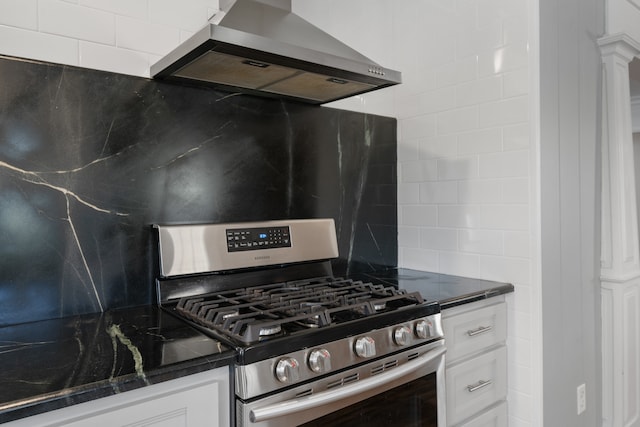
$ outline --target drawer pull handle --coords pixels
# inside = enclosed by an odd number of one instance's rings
[[[467,388],[468,392],[473,392],[488,386],[492,384],[492,380],[485,380],[487,381],[479,380],[477,384],[473,385],[468,385]]]
[[[488,332],[492,330],[492,326],[481,326],[476,329],[467,331],[468,336],[472,337],[483,333]]]

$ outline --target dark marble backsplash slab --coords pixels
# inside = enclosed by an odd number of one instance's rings
[[[396,120],[390,118],[166,83],[147,79],[72,67],[0,57],[0,325],[4,325],[154,303],[153,282],[158,272],[152,224],[227,222],[296,218],[335,218],[341,257],[333,263],[337,274],[397,265],[396,144]]]

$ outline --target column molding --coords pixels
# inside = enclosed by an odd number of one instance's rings
[[[637,398],[640,388],[640,264],[633,146],[631,103],[629,81],[629,62],[640,53],[640,45],[625,33],[604,37],[598,40],[602,58],[602,188],[601,297],[602,333],[602,395],[603,427],[640,427],[640,403]]]
[[[635,176],[632,133],[630,89],[629,88],[629,62],[640,53],[640,45],[625,34],[605,37],[597,40],[601,50],[603,65],[603,87],[602,100],[603,104],[602,149],[602,234],[601,275],[602,279],[611,282],[624,282],[640,276],[640,255],[638,237],[637,210],[635,192]]]

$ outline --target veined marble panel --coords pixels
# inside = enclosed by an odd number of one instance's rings
[[[157,268],[157,258],[151,223],[196,223],[332,217],[336,222],[340,257],[334,264],[337,274],[397,265],[396,152],[396,119],[223,92],[86,69],[0,57],[0,325],[151,303]]]

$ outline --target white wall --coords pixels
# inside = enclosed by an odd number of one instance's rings
[[[527,0],[504,0],[470,1],[402,1],[403,6],[394,9],[397,50],[405,45],[398,67],[405,72],[406,82],[396,93],[397,113],[400,128],[398,201],[400,266],[458,275],[511,282],[517,288],[510,300],[509,359],[509,399],[510,427],[541,425],[539,406],[540,346],[536,338],[540,328],[539,313],[540,284],[535,280],[537,217],[536,186],[537,178],[536,153],[531,137],[530,60],[531,37],[528,32],[534,19]]]
[[[399,224],[400,266],[460,275],[512,282],[517,291],[509,297],[509,410],[511,427],[541,425],[541,374],[539,301],[540,285],[536,274],[538,206],[536,197],[538,174],[536,147],[530,122],[533,99],[530,95],[536,38],[528,32],[536,27],[536,0],[295,0],[293,10],[382,65],[403,71],[403,85],[333,103],[334,107],[398,117],[399,123]],[[0,0],[0,54],[16,56],[148,77],[150,65],[205,24],[218,7],[218,0],[111,0]]]
[[[185,1],[157,0],[0,0],[0,54],[15,56],[145,77],[149,76],[150,65],[206,24],[210,16],[218,10],[218,0],[191,0]]]

